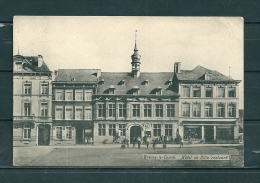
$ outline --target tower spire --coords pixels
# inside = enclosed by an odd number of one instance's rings
[[[134,51],[138,51],[137,46],[137,42],[136,44],[137,38],[137,30],[135,30],[135,44]]]
[[[131,64],[132,66],[132,73],[134,78],[138,78],[140,74],[140,67],[141,61],[140,63],[141,55],[138,54],[137,43],[137,30],[135,30],[135,41],[134,54],[131,56],[132,60]]]
[[[18,47],[18,53],[16,54],[20,55],[19,49],[19,45]]]

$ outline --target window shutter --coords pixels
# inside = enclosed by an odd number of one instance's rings
[[[57,127],[53,126],[53,139],[56,140],[57,140],[56,137],[56,128]]]
[[[74,138],[75,132],[75,127],[72,127],[72,140],[76,139]]]
[[[62,140],[66,139],[66,134],[65,127],[62,127]]]

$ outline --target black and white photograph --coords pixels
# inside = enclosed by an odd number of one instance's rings
[[[13,20],[13,165],[21,167],[71,167],[102,168],[239,168],[244,166],[244,22],[242,17],[147,17],[137,16],[133,17],[53,16],[15,16]]]

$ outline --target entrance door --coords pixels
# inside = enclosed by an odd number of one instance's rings
[[[204,126],[204,134],[205,142],[212,142],[214,139],[214,126]]]
[[[139,126],[132,126],[130,130],[130,143],[132,144],[135,138],[136,140],[138,136],[141,138],[141,127]]]
[[[46,125],[38,125],[38,145],[49,145],[50,141],[50,125],[44,124]]]
[[[80,128],[76,128],[76,142],[77,144],[81,144],[84,143],[84,134],[83,133],[84,129]]]

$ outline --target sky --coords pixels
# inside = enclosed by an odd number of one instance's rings
[[[240,109],[244,108],[243,102],[244,88],[243,76],[244,66],[243,19],[240,17],[84,17],[18,16],[14,16],[14,43],[13,54],[16,55],[19,49],[20,54],[26,56],[33,56],[42,55],[45,62],[52,71],[60,69],[100,69],[104,72],[131,72],[131,57],[133,50],[136,36],[138,50],[141,57],[141,72],[173,72],[174,62],[181,62],[181,69],[190,70],[199,65],[212,70],[216,70],[225,75],[229,76],[229,69],[232,79],[241,80],[239,91],[240,105]]]

